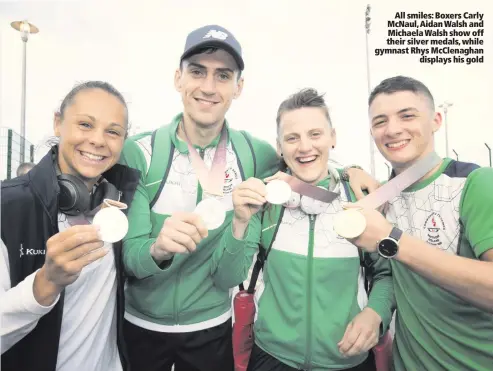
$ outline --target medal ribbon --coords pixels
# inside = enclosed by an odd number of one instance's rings
[[[353,204],[362,208],[370,208],[375,209],[397,196],[404,190],[416,182],[439,164],[442,160],[434,151],[414,164],[409,168],[380,187],[374,192]],[[282,179],[290,185],[293,191],[305,196],[324,202],[329,203],[338,197],[338,194],[309,184],[287,174],[283,174]]]
[[[104,199],[102,204],[98,206],[94,209],[89,212],[90,213],[73,216],[66,215],[67,221],[71,226],[78,225],[88,225],[92,223],[87,218],[93,218],[97,212],[103,208],[108,207],[113,207],[120,210],[124,210],[128,208],[126,204],[121,202],[109,199]]]
[[[414,164],[409,168],[380,187],[374,192],[373,192],[354,204],[362,208],[367,208],[376,209],[397,196],[408,187],[415,183],[439,164],[442,160],[434,151]]]
[[[297,178],[287,174],[282,176],[282,179],[288,183],[293,191],[301,195],[309,197],[313,199],[327,203],[331,202],[339,196],[339,194],[304,182]]]
[[[216,148],[210,171],[207,167],[204,161],[192,144],[186,132],[184,125],[182,120],[182,126],[189,152],[192,166],[203,189],[210,194],[219,196],[223,196],[224,176],[226,165],[227,130],[225,125],[223,125],[219,142]]]

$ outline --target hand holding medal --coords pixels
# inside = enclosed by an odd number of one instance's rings
[[[374,192],[365,197],[356,203],[348,205],[346,209],[334,217],[334,229],[339,236],[348,239],[356,239],[364,233],[367,226],[367,221],[370,216],[374,219],[380,220],[375,213],[379,213],[374,210],[396,197],[404,190],[423,177],[441,162],[441,158],[434,152],[413,165],[408,169],[395,177],[383,185]],[[375,212],[361,212],[367,209],[371,210]],[[382,222],[382,228],[386,224]]]
[[[300,206],[303,211],[308,214],[319,214],[326,210],[328,204],[338,197],[339,193],[330,190],[320,186],[316,186],[306,183],[301,180],[283,172],[279,172],[273,176],[265,179],[267,183],[267,193],[266,198],[268,202],[272,204],[283,205],[288,208],[295,208]]]
[[[204,162],[193,146],[186,132],[182,121],[182,128],[188,148],[192,166],[204,191],[204,199],[198,204],[193,212],[181,212],[175,213],[166,219],[160,232],[155,242],[151,247],[150,254],[158,262],[169,259],[175,254],[189,254],[194,252],[201,241],[208,236],[208,230],[218,229],[225,221],[226,211],[223,205],[216,197],[222,197],[226,159],[227,132],[224,126],[221,132],[221,136],[213,160],[210,172]]]
[[[150,251],[152,256],[158,261],[170,259],[175,254],[189,254],[194,252],[197,246],[202,240],[208,236],[208,231],[201,217],[195,213],[185,212],[177,212],[166,219],[156,240]]]
[[[367,214],[371,214],[374,220],[386,219],[379,214],[381,218],[377,217],[370,212],[365,212],[366,209],[373,210],[381,206],[398,195],[404,190],[420,179],[440,163],[441,159],[437,154],[433,152],[382,186],[374,192],[365,197],[356,203],[347,205],[344,210],[335,216],[334,221],[334,230],[340,236],[347,239],[356,239],[364,233],[367,226]],[[339,196],[338,194],[325,189],[308,184],[285,173],[279,173],[265,180],[270,182],[267,186],[267,191],[266,200],[273,204],[285,204],[290,202],[294,192],[300,195],[310,197],[306,200],[311,205],[303,205],[303,199],[301,205],[305,212],[309,209],[311,213],[315,214],[321,211],[323,205],[329,203]],[[382,229],[388,229],[388,223],[382,223]]]
[[[71,284],[77,280],[83,268],[96,261],[102,258],[107,254],[108,250],[103,248],[104,244],[101,238],[97,227],[91,225],[84,219],[80,219],[84,224],[72,225],[66,229],[50,237],[46,243],[46,252],[44,265],[36,274],[33,290],[34,296],[39,303],[47,306],[51,304],[64,287]],[[43,298],[39,293],[38,286],[53,288],[54,295],[49,298]]]
[[[193,146],[187,134],[182,121],[182,128],[188,147],[191,163],[194,170],[203,189],[206,196],[195,208],[194,213],[200,216],[208,230],[218,229],[224,223],[226,212],[225,208],[221,202],[216,197],[223,197],[224,176],[226,168],[226,159],[227,131],[225,126],[223,126],[210,171],[208,170],[204,161]]]
[[[324,188],[311,185],[304,182],[283,172],[278,173],[265,179],[266,184],[259,179],[254,178],[250,178],[239,185],[233,192],[233,200],[235,212],[235,217],[233,220],[233,231],[236,238],[242,238],[251,217],[267,202],[272,205],[284,205],[285,207],[294,208],[300,206],[306,210],[312,211],[315,213],[323,212],[331,201],[337,197],[338,193],[329,191]],[[300,195],[309,196],[301,199]]]
[[[265,184],[259,179],[252,177],[238,185],[233,191],[234,218],[240,223],[247,224],[253,215],[256,214],[267,201],[266,199],[267,189]]]
[[[361,208],[350,203],[343,206],[344,210],[338,214],[334,220],[334,230],[338,233],[352,237],[344,237],[350,242],[365,251],[372,253],[377,251],[378,242],[390,235],[392,228],[392,224],[387,220],[383,214],[376,209],[365,208]]]

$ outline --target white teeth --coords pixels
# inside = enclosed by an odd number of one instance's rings
[[[212,105],[215,103],[213,102],[202,100],[199,99],[199,102],[206,105]]]
[[[312,157],[299,158],[298,160],[302,163],[308,162],[312,161],[316,159],[316,156],[310,156]]]
[[[408,140],[402,140],[404,141],[400,141],[395,143],[391,143],[387,144],[387,147],[392,148],[396,148],[401,146],[405,144],[407,144]]]
[[[81,152],[83,156],[89,158],[89,159],[99,161],[103,159],[105,157],[103,156],[93,155],[93,154],[85,152]]]

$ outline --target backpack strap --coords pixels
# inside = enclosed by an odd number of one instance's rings
[[[151,141],[152,155],[150,165],[146,177],[146,182],[145,186],[150,200],[150,207],[152,208],[159,196],[163,188],[171,166],[173,154],[175,148],[170,138],[168,125],[155,130],[152,134]]]
[[[239,169],[243,179],[247,179],[251,177],[255,177],[257,173],[257,160],[250,136],[246,131],[242,130],[238,131],[233,129],[229,129],[229,133],[233,149],[238,160]],[[256,261],[252,273],[248,290],[249,293],[253,293],[259,274],[262,269],[268,253],[260,242]],[[244,286],[242,282],[239,286],[240,291],[244,291]],[[265,213],[262,213],[262,219],[261,226],[263,229],[263,221]],[[277,227],[275,232],[277,234]]]
[[[152,133],[151,142],[152,153],[151,162],[147,173],[145,185],[149,196],[151,209],[156,202],[165,184],[172,162],[175,147],[170,138],[169,126],[165,126],[156,130]],[[256,171],[256,158],[250,138],[246,132],[229,129],[229,133],[235,153],[238,159],[238,164],[243,178],[246,179],[255,175]]]
[[[233,149],[238,160],[239,169],[243,179],[247,179],[256,176],[256,158],[252,143],[250,138],[248,134],[244,131],[238,131],[233,129],[229,129],[229,134],[232,144]]]
[[[255,290],[256,284],[261,270],[263,270],[265,263],[270,252],[276,236],[285,210],[284,206],[278,207],[272,206],[268,210],[264,211],[262,215],[261,225],[262,229],[261,236],[261,240],[257,257],[252,273],[247,293],[253,294]],[[240,290],[244,290],[243,284],[240,285]],[[275,220],[276,224],[272,224]],[[264,246],[268,246],[266,250]]]

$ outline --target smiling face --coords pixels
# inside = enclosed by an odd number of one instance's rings
[[[434,150],[434,134],[441,125],[441,115],[434,112],[429,100],[424,94],[410,91],[399,91],[390,94],[382,93],[376,96],[369,108],[372,135],[380,152],[392,165],[397,170],[407,168],[420,159]]]
[[[60,138],[59,146],[58,163],[62,173],[74,175],[80,178],[90,189],[104,172],[112,167],[118,161],[123,147],[127,126],[127,111],[125,105],[115,96],[101,89],[87,89],[78,92],[70,104],[66,106],[63,113],[55,115],[54,127],[55,135]]]
[[[183,61],[182,68],[176,71],[175,76],[175,87],[181,94],[184,107],[184,114],[201,127],[209,127],[223,122],[225,115],[229,108],[233,100],[239,97],[241,93],[243,84],[243,78],[238,79],[238,67],[233,57],[224,50],[219,49],[211,53],[203,53],[194,55]]]
[[[336,144],[335,131],[330,126],[326,113],[323,108],[317,107],[304,107],[283,112],[280,118],[278,140],[278,149],[293,175],[307,183],[315,184],[327,177],[328,173],[328,164],[330,149]]]

